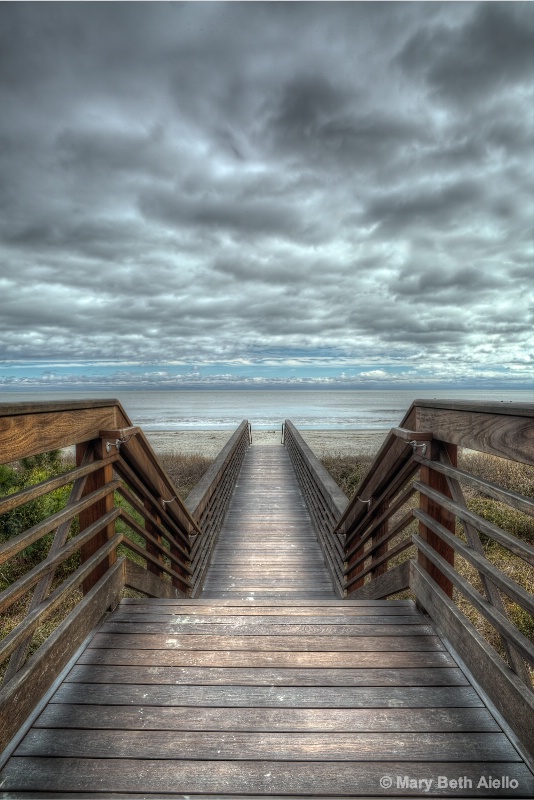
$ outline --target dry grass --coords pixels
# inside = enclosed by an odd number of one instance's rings
[[[198,483],[212,463],[214,459],[198,454],[176,454],[174,455],[166,455],[160,456],[160,461],[172,480],[177,489],[181,499],[185,500],[190,492]]]

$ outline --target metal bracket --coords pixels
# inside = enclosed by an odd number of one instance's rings
[[[413,440],[408,443],[412,446],[414,454],[416,452],[417,448],[421,448],[422,450],[422,456],[426,455],[427,448],[427,444],[425,443],[418,443],[417,441]]]

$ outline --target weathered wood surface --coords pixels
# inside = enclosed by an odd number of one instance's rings
[[[88,593],[76,607],[68,619],[63,621],[40,648],[24,665],[9,683],[0,692],[0,707],[2,711],[2,724],[0,728],[0,748],[2,751],[24,722],[40,698],[45,693],[67,663],[74,652],[79,647],[102,616],[105,610],[117,602],[122,584],[122,573],[124,566],[124,559],[116,562],[103,580]]]
[[[322,601],[305,606],[303,602],[204,600],[124,600],[93,638],[0,773],[0,788],[9,796],[86,796],[161,797],[248,795],[252,797],[358,797],[407,795],[406,789],[380,786],[382,775],[406,775],[435,780],[437,775],[468,778],[474,784],[461,792],[462,797],[491,796],[493,791],[476,789],[480,776],[508,776],[519,784],[505,796],[530,797],[534,789],[533,778],[519,754],[443,644],[409,601]],[[125,625],[137,632],[104,632]],[[396,637],[376,634],[395,626]],[[153,627],[165,629],[160,635],[149,632]],[[448,795],[431,787],[429,794]],[[232,628],[232,635],[216,634]]]
[[[534,753],[534,703],[532,691],[506,666],[500,657],[450,599],[437,586],[418,564],[411,562],[411,584],[419,601],[438,622],[444,633],[452,643],[457,653],[468,663],[475,678],[491,699],[497,709],[507,720],[528,752]]]
[[[336,594],[340,597],[345,595],[343,574],[344,562],[344,544],[340,537],[334,534],[334,530],[349,501],[347,497],[336,483],[291,422],[287,419],[284,425],[284,443],[292,463],[300,488],[311,518],[330,573]]]
[[[247,451],[234,493],[214,551],[201,598],[229,597],[257,599],[279,597],[295,597],[305,599],[334,597],[332,583],[308,512],[303,499],[288,454],[281,445],[251,447]]]

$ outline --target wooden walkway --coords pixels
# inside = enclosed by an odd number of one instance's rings
[[[425,795],[422,791],[380,787],[382,776],[407,776],[418,781],[434,780],[433,796],[532,796],[532,777],[515,749],[435,633],[409,601],[275,601],[270,602],[125,600],[96,634],[9,761],[0,779],[6,797],[106,796],[113,792],[132,798],[235,795],[351,797]],[[504,775],[518,782],[518,790],[476,790],[481,775],[496,779]],[[437,776],[473,781],[461,792],[436,790]],[[34,794],[45,788],[51,794]]]
[[[124,600],[103,623],[61,681],[0,774],[1,798],[182,798],[212,798],[307,797],[533,797],[534,781],[517,750],[437,634],[410,601],[338,600],[334,596],[313,530],[283,447],[252,447],[247,455],[201,600]]]
[[[233,497],[214,552],[208,575],[202,594],[202,598],[257,599],[280,598],[294,599],[334,598],[331,580],[291,463],[286,450],[282,445],[260,445],[249,448],[244,460]]]

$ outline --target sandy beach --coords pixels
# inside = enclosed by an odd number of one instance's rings
[[[377,452],[387,434],[388,430],[301,430],[301,434],[318,458],[324,455],[348,455],[373,454]],[[218,430],[189,430],[187,431],[147,431],[146,435],[155,451],[160,454],[171,455],[178,453],[195,453],[215,458],[234,431]],[[281,430],[252,430],[253,445],[266,444],[280,444]]]

